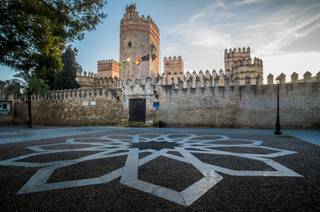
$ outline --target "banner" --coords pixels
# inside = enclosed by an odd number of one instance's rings
[[[160,102],[158,101],[154,101],[153,104],[153,108],[152,106],[153,111],[155,111],[159,110],[160,106]]]

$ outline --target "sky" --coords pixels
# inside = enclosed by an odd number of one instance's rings
[[[300,79],[305,71],[309,71],[314,75],[320,71],[320,0],[197,0],[109,0],[104,10],[107,15],[102,24],[98,25],[95,31],[87,32],[84,39],[73,44],[78,50],[78,62],[85,71],[96,72],[96,64],[98,60],[107,59],[119,59],[119,33],[120,21],[125,11],[126,4],[135,3],[140,14],[151,16],[160,29],[160,38],[161,64],[164,56],[182,56],[185,64],[185,71],[214,70],[224,69],[224,49],[250,46],[252,57],[262,58],[264,62],[264,79],[269,74],[278,75],[283,72],[289,77],[293,72],[297,72]],[[14,73],[8,67],[0,66],[0,81],[12,78]]]

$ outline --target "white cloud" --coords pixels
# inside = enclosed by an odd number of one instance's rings
[[[176,42],[172,46],[169,42],[163,52],[166,55],[182,55],[186,65],[186,69],[207,69],[219,68],[223,66],[223,52],[224,48],[230,48],[246,46],[250,46],[255,55],[264,58],[265,69],[265,73],[276,72],[276,67],[280,67],[283,72],[291,72],[299,70],[292,70],[290,65],[286,69],[284,64],[299,60],[299,69],[306,69],[311,62],[310,60],[302,60],[301,56],[309,52],[303,49],[304,53],[297,54],[297,52],[284,52],[283,47],[300,42],[303,37],[315,32],[320,26],[320,15],[316,12],[320,7],[320,3],[306,4],[292,4],[286,5],[281,8],[272,10],[268,13],[258,12],[253,16],[253,12],[243,13],[243,10],[237,11],[239,5],[256,3],[257,4],[263,2],[260,0],[244,0],[228,4],[224,1],[218,1],[218,4],[207,5],[204,9],[193,15],[184,23],[164,29],[165,36],[169,36]],[[315,59],[320,53],[312,53],[312,58],[316,60],[311,67],[315,69],[320,66],[319,62]],[[283,60],[280,61],[274,58],[275,55]],[[270,61],[272,65],[268,64]],[[311,53],[314,49],[310,50]]]
[[[243,5],[257,3],[263,1],[261,0],[238,0],[236,3],[236,4]]]

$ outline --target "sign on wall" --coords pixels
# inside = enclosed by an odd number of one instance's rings
[[[7,115],[11,113],[11,102],[1,102],[0,100],[0,115]]]
[[[82,101],[82,105],[85,106],[96,106],[96,101],[92,100],[94,101],[84,100],[86,101]]]
[[[155,111],[159,110],[160,106],[160,102],[159,101],[155,101],[154,100],[152,108],[154,112]]]

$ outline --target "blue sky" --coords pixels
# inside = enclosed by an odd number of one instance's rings
[[[135,3],[140,14],[151,15],[153,19],[160,29],[161,37],[161,57],[182,55],[185,63],[185,70],[210,70],[223,68],[223,56],[225,48],[251,47],[252,55],[264,59],[264,78],[270,73],[277,75],[283,72],[289,75],[295,71],[301,76],[308,69],[314,76],[320,69],[320,0],[239,0],[235,1],[227,0],[109,0],[104,10],[109,15],[94,31],[86,33],[85,39],[73,44],[79,50],[77,60],[85,71],[95,72],[97,60],[113,58],[119,60],[119,25],[125,9],[126,4]],[[14,73],[9,68],[0,66],[0,80],[11,79]]]

